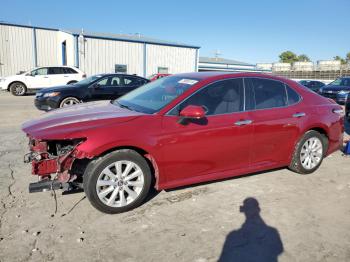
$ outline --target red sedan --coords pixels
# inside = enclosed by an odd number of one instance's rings
[[[343,141],[343,112],[340,106],[326,98],[322,97],[293,81],[269,75],[250,73],[221,73],[205,72],[173,75],[145,85],[116,100],[109,102],[94,102],[60,109],[44,114],[39,118],[23,124],[23,130],[30,138],[30,152],[26,156],[26,161],[32,163],[32,173],[41,177],[39,182],[29,184],[30,193],[52,189],[72,190],[82,188],[93,206],[105,213],[119,213],[135,208],[143,202],[151,187],[160,190],[282,167],[287,167],[300,174],[312,173],[319,167],[324,157],[339,149]]]
[[[149,75],[149,79],[150,81],[154,81],[156,80],[170,75],[171,74],[167,74],[157,73],[158,74],[154,74],[150,76]]]

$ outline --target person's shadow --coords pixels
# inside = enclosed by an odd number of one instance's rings
[[[225,262],[229,261],[236,262],[241,262],[245,261],[254,262],[278,262],[278,256],[283,253],[283,245],[278,230],[272,227],[268,226],[260,216],[260,209],[258,201],[254,198],[247,198],[243,202],[243,204],[240,208],[240,212],[244,213],[246,217],[246,220],[243,224],[240,229],[232,231],[227,236],[218,262]]]

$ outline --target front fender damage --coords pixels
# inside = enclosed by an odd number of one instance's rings
[[[81,151],[77,148],[86,139],[80,139],[49,141],[38,140],[30,138],[29,143],[30,152],[24,156],[24,163],[31,163],[32,167],[32,174],[39,176],[39,182],[30,184],[29,189],[30,192],[39,192],[54,189],[63,189],[66,191],[83,187],[82,186],[82,177],[86,163],[86,162],[93,157]]]

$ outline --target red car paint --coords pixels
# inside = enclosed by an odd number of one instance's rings
[[[327,156],[335,151],[342,145],[343,137],[343,117],[331,111],[342,107],[304,88],[295,82],[290,80],[269,75],[250,73],[218,73],[209,72],[201,73],[182,74],[183,78],[197,78],[198,82],[155,114],[145,114],[118,107],[108,102],[99,102],[83,104],[46,113],[39,118],[23,124],[23,131],[34,141],[85,139],[66,156],[73,160],[86,158],[91,159],[119,148],[132,148],[143,152],[152,164],[155,171],[157,189],[165,189],[212,180],[221,179],[268,169],[288,166],[295,146],[304,133],[311,129],[319,130],[327,135],[329,142]],[[189,124],[185,125],[179,123],[180,116],[165,115],[169,110],[205,85],[222,79],[252,77],[272,79],[282,81],[297,92],[302,98],[299,103],[281,108],[248,111],[229,114],[208,116],[206,125]],[[253,120],[252,125],[234,126],[235,121],[249,119]],[[295,118],[291,116],[299,112],[305,112],[307,117]],[[60,165],[55,167],[63,173],[69,167]],[[196,108],[191,109],[201,115]],[[33,164],[37,168],[41,169],[37,164]]]

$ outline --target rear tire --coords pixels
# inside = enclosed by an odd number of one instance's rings
[[[9,88],[10,92],[15,96],[22,96],[26,94],[27,89],[25,85],[23,83],[19,82],[15,82],[11,84]]]
[[[84,173],[83,180],[83,185],[85,193],[91,204],[97,209],[102,212],[112,214],[125,212],[135,208],[142,204],[149,193],[152,181],[152,176],[150,167],[145,158],[133,150],[125,149],[112,152],[89,163]]]
[[[322,162],[327,150],[328,144],[328,140],[326,136],[314,130],[309,130],[311,131],[306,132],[296,145],[293,155],[292,160],[288,168],[297,173],[302,174],[308,174],[312,173],[318,169]]]
[[[77,98],[73,97],[68,97],[64,99],[63,99],[60,104],[59,107],[61,108],[74,105],[79,104],[80,102]]]

